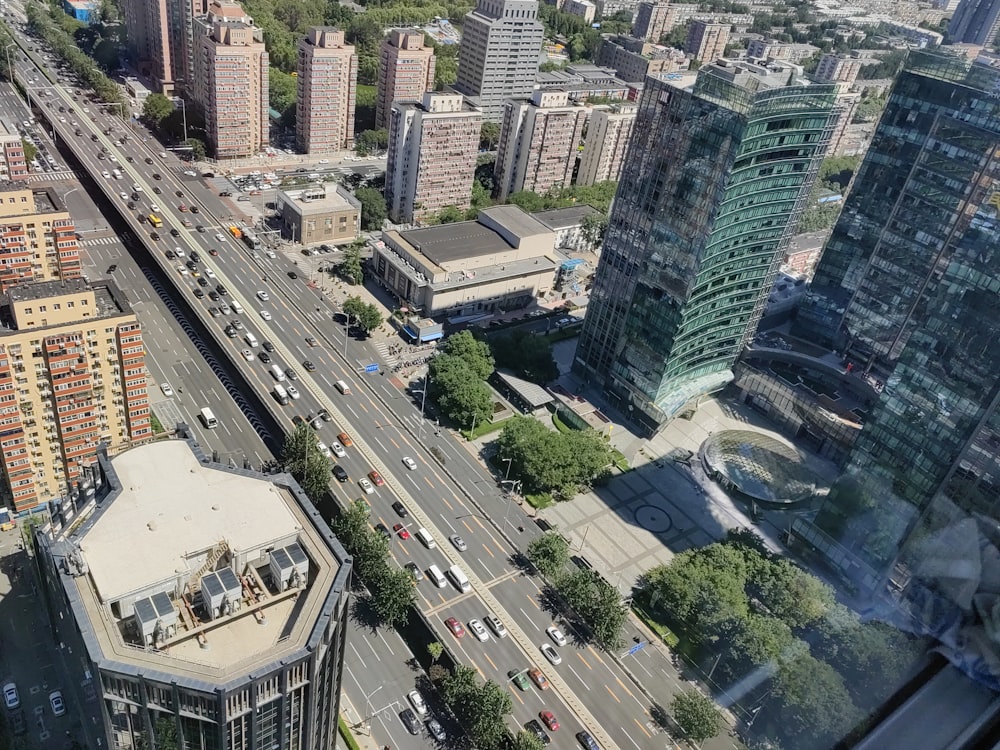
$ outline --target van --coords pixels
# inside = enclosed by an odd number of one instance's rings
[[[312,173],[308,175],[308,179],[311,180],[320,180],[322,176],[318,173]]]
[[[426,529],[421,527],[416,532],[415,536],[426,548],[431,549],[436,548],[436,543],[434,539]]]
[[[253,348],[258,347],[259,343],[254,334],[247,332],[243,338],[247,345]]]
[[[277,365],[271,365],[270,370],[272,377],[278,382],[284,382],[286,378],[284,371]]]
[[[287,392],[284,387],[276,383],[273,389],[273,393],[274,397],[280,405],[287,405],[289,402],[289,397]]]
[[[438,588],[443,588],[447,586],[447,580],[437,565],[431,565],[427,570],[428,576],[435,584]]]
[[[241,304],[237,301],[233,300],[229,305],[236,314],[244,314],[244,309]]]
[[[218,426],[218,421],[211,409],[207,407],[205,407],[200,410],[200,418],[206,428],[213,429]]]
[[[454,565],[449,568],[447,573],[452,582],[460,592],[465,593],[471,591],[471,585],[466,575],[459,566]]]
[[[343,395],[350,395],[351,393],[350,389],[346,382],[342,380],[338,380],[335,384],[336,389]]]

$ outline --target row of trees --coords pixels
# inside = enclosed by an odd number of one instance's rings
[[[383,324],[383,319],[378,307],[373,304],[365,302],[359,297],[351,296],[344,301],[343,311],[348,317],[350,322],[363,330],[366,335]]]
[[[895,629],[876,623],[863,623],[849,609],[835,602],[832,589],[788,560],[771,554],[757,536],[746,530],[730,533],[726,541],[678,554],[670,563],[647,572],[637,600],[681,637],[682,646],[694,661],[712,665],[713,680],[725,689],[753,674],[761,676],[759,682],[742,701],[743,705],[760,704],[754,727],[759,739],[774,740],[778,745],[803,749],[829,747],[842,737],[871,706],[877,705],[892,692],[922,648]]]
[[[809,232],[827,229],[833,226],[841,210],[844,201],[819,203],[819,199],[827,191],[846,196],[850,181],[860,162],[860,156],[834,156],[824,159],[819,169],[819,173],[810,198],[810,204],[803,213],[798,226],[798,232]]]
[[[462,331],[447,338],[439,348],[439,352],[429,363],[429,395],[437,404],[443,416],[462,427],[469,428],[488,419],[492,415],[493,397],[486,380],[493,373],[495,363],[488,345],[478,340],[468,331]]]
[[[589,186],[579,186],[555,187],[543,194],[527,191],[516,192],[508,196],[506,203],[516,205],[529,213],[578,205],[590,205],[604,215],[608,215],[617,187],[617,181],[605,181]],[[477,179],[473,182],[471,209],[461,210],[454,206],[447,206],[435,215],[425,220],[425,224],[444,224],[476,219],[479,211],[496,204],[490,195],[492,188],[492,163],[487,161],[490,166],[477,167]]]

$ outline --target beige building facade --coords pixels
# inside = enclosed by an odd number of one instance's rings
[[[605,181],[619,181],[637,112],[637,106],[633,104],[621,104],[595,108],[588,121],[586,134],[577,175],[576,184],[586,186]]]
[[[697,60],[707,64],[725,56],[725,49],[729,41],[731,25],[727,23],[716,23],[696,20],[689,23],[684,52]]]
[[[333,183],[327,183],[310,186],[302,189],[277,191],[275,202],[282,224],[282,235],[302,244],[311,245],[323,243],[340,244],[353,242],[359,236],[361,207],[359,201],[345,189]]]
[[[0,180],[11,181],[15,182],[26,179],[29,175],[23,140],[15,125],[7,120],[0,120],[0,148],[3,158],[0,162]]]
[[[81,275],[81,261],[74,221],[53,189],[14,188],[0,191],[0,292],[16,285],[39,281],[78,279]]]
[[[821,57],[814,74],[814,79],[825,82],[840,82],[852,86],[857,79],[862,67],[862,60],[851,56],[828,53]]]
[[[663,36],[672,28],[671,20],[671,7],[669,2],[645,0],[638,5],[632,29],[632,36],[649,42],[658,43]]]
[[[352,148],[354,139],[354,129],[358,59],[353,45],[345,44],[344,31],[331,27],[313,27],[299,43],[296,116],[296,138],[299,151],[306,153],[331,153]]]
[[[598,49],[596,64],[614,70],[617,77],[629,83],[640,84],[644,83],[646,76],[688,70],[690,59],[679,50],[661,45],[648,43],[644,40],[622,35],[604,38]]]
[[[424,44],[425,39],[423,30],[405,29],[392,29],[380,47],[375,128],[387,128],[393,102],[420,102],[425,94],[434,90],[436,60],[433,49]]]

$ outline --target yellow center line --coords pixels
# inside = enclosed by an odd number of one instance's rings
[[[445,597],[439,592],[438,592],[441,602],[441,604],[445,604],[447,601]]]
[[[490,657],[485,653],[483,653],[483,657],[488,661],[493,668],[494,670],[499,671],[496,665]]]
[[[616,681],[619,685],[630,697],[634,698],[634,696],[627,686],[624,684],[620,678],[616,677]]]
[[[474,519],[479,527],[484,531],[488,531],[481,521],[478,517],[474,517]]]
[[[398,451],[400,447],[396,442],[394,438],[390,438],[390,442]]]
[[[652,738],[652,735],[645,726],[644,724],[634,717],[633,719],[639,728],[645,733],[648,738]]]
[[[508,683],[508,687],[510,691],[519,702],[524,705],[525,701],[524,700],[519,693],[521,692],[513,687],[512,683]]]
[[[363,401],[358,401],[357,404],[363,409],[366,414],[370,411],[369,410],[365,405]]]
[[[618,698],[607,684],[604,685],[604,686],[608,692],[611,696],[611,697],[615,699],[617,703],[621,704],[621,700]]]
[[[506,556],[508,553],[503,547],[498,540],[491,536],[491,540],[496,546],[502,556]]]
[[[588,650],[602,665],[606,666],[606,665],[603,659],[596,651],[592,646],[588,646]]]
[[[495,557],[491,550],[489,548],[486,544],[481,545],[483,546],[486,551],[491,557]]]
[[[434,485],[427,476],[423,477],[425,481],[432,490],[434,489]]]
[[[446,504],[449,509],[449,510],[453,512],[454,510],[453,506],[450,504],[446,498],[442,497],[442,501]]]
[[[586,667],[590,670],[592,670],[592,669],[591,665],[587,661],[580,652],[576,652],[576,654]]]
[[[532,596],[528,595],[525,596],[528,600],[535,608],[540,610],[540,608],[538,604]]]
[[[462,523],[469,533],[470,534],[474,533],[473,532],[472,528],[471,528],[466,520],[463,520]],[[449,509],[451,509],[451,507],[449,504]]]

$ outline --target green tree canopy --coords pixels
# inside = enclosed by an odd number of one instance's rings
[[[558,579],[565,569],[570,559],[569,544],[563,536],[555,532],[548,532],[529,543],[526,551],[528,558],[543,575],[554,581]]]
[[[361,222],[363,230],[381,230],[388,214],[385,198],[381,192],[371,187],[360,187],[355,192],[355,196],[361,204]]]
[[[717,735],[721,728],[722,723],[721,716],[713,701],[696,690],[688,690],[675,695],[671,707],[675,719],[688,738],[697,743],[703,742]]]
[[[374,130],[365,130],[358,133],[355,139],[355,151],[362,155],[385,152],[388,148],[389,135],[387,129],[383,128]]]
[[[272,66],[269,70],[268,85],[269,105],[284,116],[287,110],[295,108],[297,97],[297,78]]]
[[[545,746],[539,738],[534,734],[525,730],[520,730],[514,737],[510,746],[511,750],[545,750]]]
[[[500,138],[500,124],[493,122],[483,122],[480,135],[480,148],[488,151],[492,151],[496,149]]]
[[[363,269],[361,261],[361,251],[362,245],[356,242],[345,248],[342,254],[341,259],[336,268],[338,274],[351,285],[355,285],[361,283],[363,279]],[[345,309],[345,312],[351,313]]]
[[[494,370],[495,366],[493,355],[488,344],[475,338],[472,333],[466,330],[447,337],[441,345],[440,351],[447,355],[458,357],[464,361],[477,377],[484,380],[490,376]]]
[[[429,371],[429,383],[430,395],[447,418],[464,427],[470,427],[476,422],[481,423],[491,415],[493,401],[492,394],[488,386],[469,365],[463,358],[447,354],[439,354],[431,360]]]
[[[559,371],[552,352],[552,344],[546,337],[536,335],[518,328],[509,335],[492,338],[490,345],[497,366],[512,370],[519,376],[536,383],[542,384],[550,382],[559,376]]]
[[[164,119],[174,112],[175,106],[171,100],[162,94],[156,93],[148,95],[143,103],[142,116],[143,120],[155,129],[159,128]]]
[[[282,462],[284,466],[299,483],[306,495],[316,504],[328,491],[330,478],[329,460],[319,449],[314,431],[307,424],[302,423],[286,438],[282,451]]]
[[[442,679],[441,690],[443,699],[466,728],[473,743],[484,750],[498,750],[507,736],[506,717],[512,710],[511,692],[490,681],[480,683],[474,668],[459,664],[454,673]]]
[[[627,611],[619,591],[606,581],[600,574],[593,570],[578,570],[561,577],[558,584],[558,590],[570,606],[589,626],[597,643],[607,650],[618,648],[622,641],[622,634],[627,618]]]
[[[383,558],[383,566],[375,575],[369,586],[371,593],[372,608],[381,623],[390,627],[404,624],[407,620],[410,609],[416,602],[416,592],[412,578],[407,570],[396,568],[390,568]]]

